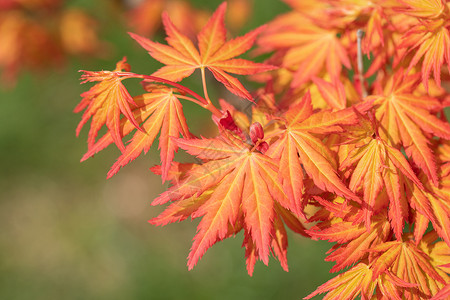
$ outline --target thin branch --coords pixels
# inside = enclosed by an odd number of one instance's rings
[[[368,94],[364,83],[364,68],[363,64],[362,47],[361,43],[365,33],[362,29],[358,29],[357,32],[357,59],[358,75],[359,79],[363,98],[367,97]]]

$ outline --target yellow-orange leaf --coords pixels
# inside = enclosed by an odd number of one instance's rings
[[[384,273],[379,275],[375,275],[372,266],[364,262],[360,262],[349,270],[332,279],[320,286],[312,293],[303,299],[309,299],[319,294],[328,292],[326,296],[322,299],[331,300],[350,300],[354,299],[360,294],[363,300],[371,300],[376,287],[380,290],[383,296],[389,299],[401,300],[404,288],[410,288],[416,285],[405,282],[389,272]]]
[[[405,241],[395,241],[382,244],[372,249],[372,251],[380,253],[380,255],[374,263],[374,275],[380,274],[388,270],[404,281],[413,284],[417,285],[417,288],[407,289],[404,290],[404,295],[407,299],[416,297],[420,295],[420,299],[429,299],[437,291],[432,288],[437,284],[441,285],[446,283],[445,279],[437,272],[435,267],[431,264],[429,256],[418,248],[414,242],[405,237]]]
[[[404,7],[400,7],[398,10],[403,12],[412,16],[423,18],[435,18],[439,17],[444,10],[446,5],[446,1],[442,0],[419,0],[421,1],[413,0],[401,0],[400,3],[404,5]]]

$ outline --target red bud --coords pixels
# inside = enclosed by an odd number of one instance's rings
[[[262,127],[260,123],[256,122],[250,126],[250,136],[253,143],[256,143],[259,139],[263,139],[264,137],[264,132]]]

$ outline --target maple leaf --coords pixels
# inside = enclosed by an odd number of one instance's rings
[[[326,81],[318,77],[313,77],[312,80],[317,87],[320,94],[330,108],[337,109],[344,109],[347,107],[346,102],[347,102],[344,85],[337,79],[334,84]]]
[[[406,191],[411,203],[411,206],[417,210],[418,216],[416,220],[416,227],[422,227],[423,229],[421,234],[419,231],[415,232],[415,238],[418,242],[421,236],[428,225],[430,220],[434,228],[442,239],[450,246],[450,204],[448,200],[450,197],[450,163],[445,163],[440,169],[442,177],[441,178],[440,185],[437,187],[424,180],[421,181],[425,182],[425,189],[423,190],[412,184],[408,183]]]
[[[273,21],[265,32],[258,40],[258,44],[266,51],[270,51],[274,50],[283,51],[283,57],[281,66],[289,69],[294,72],[293,79],[291,83],[291,87],[297,87],[308,81],[314,76],[318,75],[325,68],[333,79],[339,78],[343,65],[349,69],[351,68],[350,60],[346,52],[337,35],[338,31],[331,29],[324,29],[311,22],[308,18],[296,13],[292,13],[280,17]]]
[[[347,158],[340,167],[343,170],[350,166],[355,165],[352,169],[349,186],[352,191],[356,192],[362,188],[364,196],[364,202],[362,208],[365,213],[365,217],[366,227],[370,224],[371,217],[375,214],[375,207],[377,203],[387,201],[389,205],[389,216],[393,230],[397,238],[401,237],[404,224],[408,215],[408,203],[405,196],[405,181],[409,180],[423,190],[423,185],[412,170],[408,162],[400,151],[388,145],[385,141],[378,137],[365,139],[365,144],[352,150]],[[385,190],[385,194],[379,194]]]
[[[153,98],[148,96],[150,94],[144,94],[132,98],[136,106],[132,109],[134,120],[139,124],[143,122],[151,113],[154,105],[151,105]],[[97,153],[104,149],[114,142],[111,132],[107,131],[104,135],[99,138],[87,151],[83,156],[80,161],[82,162],[93,156]],[[126,136],[132,132],[136,128],[130,120],[123,116],[120,120],[120,131],[122,136]]]
[[[121,61],[118,62],[114,71],[101,71],[97,72],[85,71],[82,76],[83,82],[100,81],[88,91],[81,94],[82,100],[74,110],[76,113],[86,109],[76,130],[77,137],[82,128],[87,121],[92,118],[91,125],[88,137],[88,148],[93,146],[99,130],[106,124],[113,140],[117,146],[122,151],[126,150],[122,140],[122,136],[120,130],[120,119],[121,113],[137,128],[140,130],[139,125],[134,118],[130,105],[136,105],[121,81],[124,79],[132,77],[132,75],[123,75],[119,74],[122,70],[129,71],[130,67],[126,62],[125,56]]]
[[[304,187],[303,180],[304,179],[303,168],[316,185],[323,190],[333,192],[345,198],[359,202],[360,200],[356,195],[351,192],[339,178],[336,171],[336,163],[333,154],[315,134],[326,134],[344,131],[340,125],[347,124],[353,124],[357,121],[353,110],[345,110],[334,112],[326,110],[313,114],[310,94],[306,93],[301,102],[291,107],[284,115],[285,121],[283,125],[280,129],[274,130],[273,135],[279,139],[271,144],[266,154],[276,159],[279,159],[280,169],[278,176],[283,185],[283,187],[291,202],[291,206],[296,214],[303,215],[302,210],[304,203],[302,200],[302,195]]]
[[[438,268],[439,259],[445,257],[438,254],[442,244],[434,244],[436,234],[427,234],[426,238],[421,243],[420,248],[413,242],[409,240],[409,236],[405,236],[403,240],[382,243],[365,250],[373,255],[368,259],[364,259],[349,270],[330,280],[316,289],[312,294],[308,295],[305,299],[309,299],[318,294],[328,292],[324,299],[354,299],[359,293],[363,299],[371,299],[376,287],[378,297],[383,296],[387,299],[419,299],[429,299],[431,295],[437,294],[443,287],[450,277]],[[430,260],[428,255],[435,257],[438,261]]]
[[[402,72],[398,72],[387,81],[382,92],[379,88],[376,95],[370,96],[366,99],[373,100],[376,107],[376,117],[380,123],[380,136],[389,141],[395,147],[403,145],[406,153],[425,173],[432,182],[436,185],[438,184],[437,170],[434,156],[429,145],[429,136],[432,135],[446,139],[450,139],[450,124],[439,119],[431,113],[434,110],[439,110],[442,106],[438,100],[427,96],[418,96],[413,94],[413,90],[417,85],[418,74],[404,78]]]
[[[108,173],[108,179],[118,172],[120,168],[124,166],[139,156],[142,152],[147,153],[154,141],[159,132],[160,133],[159,142],[160,156],[162,164],[162,180],[165,181],[175,152],[178,148],[177,144],[169,137],[177,137],[181,135],[187,139],[191,136],[183,113],[181,104],[171,88],[159,87],[154,89],[151,93],[142,95],[145,105],[135,110],[140,115],[139,119],[144,123],[141,126],[142,130],[136,132]],[[126,124],[124,124],[124,129],[130,130],[130,126]],[[99,145],[104,147],[104,144]]]
[[[364,262],[360,262],[349,270],[328,281],[324,284],[320,286],[312,293],[303,299],[310,299],[316,295],[326,292],[328,292],[324,299],[331,300],[348,300],[355,299],[361,293],[361,299],[365,300],[372,299],[372,296],[376,288],[380,289],[382,295],[388,299],[402,300],[402,291],[406,288],[410,288],[415,286],[415,284],[411,284],[402,280],[393,274],[388,272],[378,275],[374,274],[373,266]]]
[[[270,243],[273,255],[277,257],[282,267],[286,271],[288,271],[287,256],[287,250],[288,244],[287,233],[283,223],[280,217],[276,214],[274,214],[273,218],[273,229],[271,235],[271,243]],[[254,270],[254,266],[256,262],[260,257],[257,251],[257,247],[248,231],[247,230],[242,246],[245,247],[246,253],[245,252],[246,258],[247,269],[249,275],[252,276]]]
[[[414,241],[410,240],[410,235],[405,235],[401,241],[394,241],[381,244],[370,250],[380,254],[374,263],[373,271],[375,276],[388,270],[404,281],[417,285],[417,287],[405,289],[403,290],[405,299],[430,299],[433,294],[437,292],[436,286],[441,286],[445,285],[449,278],[445,274],[446,280],[442,277],[431,263],[428,255],[415,245]]]
[[[336,272],[357,262],[368,257],[367,250],[379,244],[387,241],[391,235],[391,228],[387,220],[387,216],[385,212],[381,213],[374,217],[369,230],[361,223],[361,216],[363,215],[353,208],[352,210],[344,209],[341,204],[337,213],[343,218],[336,217],[323,221],[309,229],[307,233],[314,239],[329,240],[329,242],[338,242],[328,252],[329,254],[325,260],[328,261],[335,261],[336,265],[331,268],[330,272]],[[321,199],[320,203],[329,211],[330,204]]]
[[[450,46],[450,35],[448,29],[448,9],[444,1],[437,0],[425,1],[408,1],[403,1],[406,7],[398,8],[407,14],[418,17],[419,22],[407,31],[402,37],[402,41],[398,48],[407,50],[406,55],[414,50],[414,55],[410,61],[407,74],[422,58],[422,82],[428,90],[428,79],[433,69],[433,77],[439,86],[441,83],[441,66],[446,62],[450,66],[450,56],[448,50]]]
[[[242,54],[251,48],[257,36],[265,27],[260,27],[243,36],[227,41],[226,38],[226,29],[224,25],[224,17],[226,9],[226,2],[223,2],[197,36],[199,51],[194,45],[190,39],[182,33],[175,27],[166,13],[163,14],[162,18],[167,35],[167,41],[169,45],[165,45],[151,41],[138,35],[130,33],[131,37],[135,39],[143,48],[147,50],[152,57],[166,65],[151,75],[177,82],[190,75],[199,67],[202,71],[206,68],[211,71],[214,76],[219,82],[223,83],[228,90],[237,95],[252,101],[251,95],[237,79],[227,73],[232,73],[242,75],[248,75],[266,71],[273,69],[275,67],[264,64],[256,63],[243,59],[233,58]]]
[[[450,259],[449,261],[450,253],[450,247],[443,241],[438,240],[439,236],[436,231],[433,230],[424,235],[424,236],[418,244],[418,248],[424,252],[425,254],[429,256],[431,265],[435,268],[436,271],[447,283],[450,282]],[[444,290],[445,289],[443,285],[438,283],[438,286],[433,286],[433,294],[437,292],[440,289]]]
[[[404,6],[397,7],[397,10],[412,16],[422,18],[427,18],[434,19],[439,17],[443,13],[446,6],[446,1],[440,0],[423,0],[419,1],[411,0],[402,0],[398,2]]]
[[[252,146],[222,130],[220,137],[212,139],[176,139],[177,145],[198,158],[207,161],[203,164],[194,166],[186,172],[182,179],[153,201],[153,205],[174,201],[162,215],[149,222],[156,224],[165,224],[168,216],[170,220],[181,220],[186,216],[187,208],[193,218],[202,216],[188,259],[188,266],[191,270],[209,247],[228,236],[230,226],[234,228],[244,228],[246,239],[244,243],[247,250],[247,261],[249,273],[253,270],[252,266],[258,257],[267,265],[271,247],[280,260],[282,265],[286,265],[285,256],[286,243],[283,230],[277,217],[281,217],[289,227],[299,227],[284,209],[290,210],[291,208],[277,176],[278,168],[276,161],[256,150]]]
[[[164,182],[167,178],[174,155],[178,148],[169,137],[173,137],[181,135],[184,137],[191,137],[186,122],[181,105],[173,89],[158,85],[154,85],[148,89],[151,93],[142,94],[133,98],[136,107],[131,111],[135,121],[139,123],[143,123],[141,131],[136,132],[128,145],[124,149],[122,154],[117,160],[108,173],[108,179],[118,172],[120,168],[124,166],[139,156],[142,152],[147,153],[154,141],[160,131],[159,148],[161,151],[160,156],[162,164],[162,170],[161,175]],[[114,142],[112,131],[108,131],[91,146],[81,159],[83,161],[91,157]],[[120,120],[120,134],[127,137],[135,128],[134,124],[128,118],[124,117]]]

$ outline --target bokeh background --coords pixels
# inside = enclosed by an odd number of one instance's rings
[[[92,85],[79,85],[79,70],[112,70],[116,62],[126,55],[133,71],[150,75],[159,65],[125,33],[133,29],[123,13],[130,3],[110,0],[64,1],[64,6],[80,9],[94,19],[102,45],[101,51],[88,55],[66,55],[57,64],[44,61],[38,70],[21,69],[13,84],[2,84],[0,94],[0,299],[298,299],[304,297],[332,276],[328,272],[331,264],[323,261],[330,246],[325,242],[314,242],[291,234],[288,255],[290,271],[285,273],[274,258],[267,267],[258,261],[253,277],[248,276],[245,266],[244,251],[241,247],[242,234],[213,246],[191,272],[187,270],[186,259],[198,221],[189,221],[160,228],[151,226],[147,220],[157,215],[164,207],[150,207],[151,200],[166,188],[148,169],[159,162],[156,146],[144,157],[140,157],[109,180],[105,180],[107,171],[119,154],[118,150],[111,147],[85,162],[78,162],[86,150],[87,129],[76,139],[75,130],[81,116],[73,114],[72,110],[81,99],[79,95]],[[235,30],[235,34],[245,33],[288,9],[280,0],[255,0],[247,22]],[[211,12],[220,4],[221,0],[191,1],[192,7]],[[194,116],[192,126],[198,130],[208,125],[199,123],[201,118],[209,118],[188,105],[185,114]],[[139,92],[139,82],[129,90],[134,95]],[[193,79],[187,85],[199,89],[198,83]],[[163,34],[158,30],[154,38],[162,40]],[[8,45],[0,43],[4,51]]]

